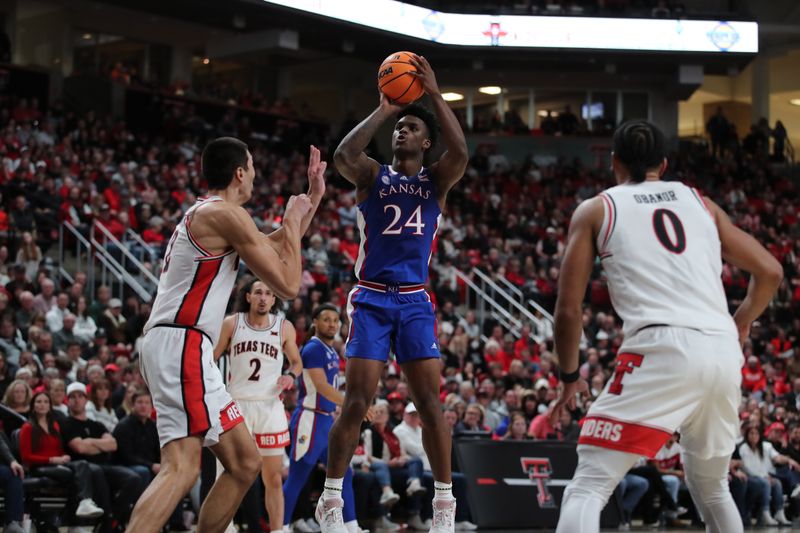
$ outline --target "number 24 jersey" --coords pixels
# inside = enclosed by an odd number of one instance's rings
[[[390,165],[382,165],[367,199],[358,205],[357,221],[361,236],[361,243],[355,267],[357,279],[388,284],[410,285],[423,284],[427,281],[433,241],[438,228],[441,212],[433,179],[428,174],[428,169],[423,167],[417,175],[405,176],[393,170]]]

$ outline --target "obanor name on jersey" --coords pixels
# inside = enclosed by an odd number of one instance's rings
[[[644,194],[633,194],[633,198],[637,204],[650,204],[662,202],[671,202],[678,201],[677,195],[671,190],[662,193]]]

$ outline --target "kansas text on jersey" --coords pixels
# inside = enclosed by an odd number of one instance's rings
[[[355,273],[358,279],[388,284],[409,285],[424,284],[427,280],[433,240],[436,234],[441,213],[434,183],[423,167],[416,176],[405,176],[393,170],[390,165],[382,165],[367,199],[358,205],[357,221],[361,236],[361,244],[355,267]]]

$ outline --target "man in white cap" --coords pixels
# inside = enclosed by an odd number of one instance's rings
[[[393,432],[400,442],[402,447],[409,456],[422,459],[424,469],[423,482],[432,488],[433,482],[430,463],[423,446],[422,435],[421,419],[413,402],[406,404],[403,422],[394,428]],[[469,506],[463,503],[456,510],[456,520],[455,529],[468,531],[477,529],[477,527],[469,521]],[[462,474],[458,472],[453,472],[453,488],[457,499],[462,502],[467,502],[466,495],[466,482]],[[430,521],[426,520],[425,524]]]

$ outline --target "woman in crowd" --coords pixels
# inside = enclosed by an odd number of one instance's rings
[[[74,461],[65,451],[62,442],[60,426],[53,415],[49,396],[44,391],[34,395],[30,403],[30,418],[21,428],[19,440],[20,454],[24,464],[31,469],[33,475],[52,478],[61,483],[70,483],[78,502],[75,516],[81,518],[95,518],[103,515],[103,510],[93,500],[93,481],[88,462],[81,460]]]
[[[48,383],[47,392],[51,402],[52,409],[57,421],[61,417],[65,418],[69,415],[66,400],[66,383],[61,379],[53,379]]]
[[[3,397],[2,404],[10,409],[0,411],[0,420],[2,418],[3,428],[9,438],[15,430],[21,428],[27,419],[30,411],[30,404],[32,392],[26,380],[20,379],[15,379],[8,387]]]
[[[478,404],[471,404],[466,409],[463,416],[463,420],[456,425],[455,432],[456,437],[457,435],[467,432],[491,432],[491,429],[483,423],[485,415],[483,407]]]
[[[88,305],[85,296],[79,296],[76,305],[76,322],[73,331],[76,337],[85,344],[93,341],[97,328],[93,318],[88,314]]]
[[[503,438],[503,440],[528,440],[532,438],[527,433],[527,429],[528,425],[524,415],[520,412],[515,412],[511,414],[509,424],[509,430]]]
[[[16,263],[21,264],[25,266],[26,276],[30,279],[35,279],[40,263],[43,257],[40,247],[37,245],[31,232],[25,231],[22,235],[22,241],[16,256]]]
[[[739,446],[737,450],[742,463],[742,468],[750,479],[763,481],[762,509],[758,521],[764,525],[772,526],[777,525],[791,525],[784,513],[784,498],[782,486],[779,480],[771,475],[774,471],[775,465],[783,465],[787,464],[796,471],[800,470],[800,464],[787,456],[779,453],[770,442],[764,440],[760,426],[748,424],[745,428],[745,439]],[[770,512],[771,508],[775,509],[774,513]]]
[[[93,383],[89,396],[90,400],[87,404],[86,408],[88,417],[103,424],[111,434],[118,423],[118,418],[112,406],[111,393],[111,384],[107,379],[103,378]]]

